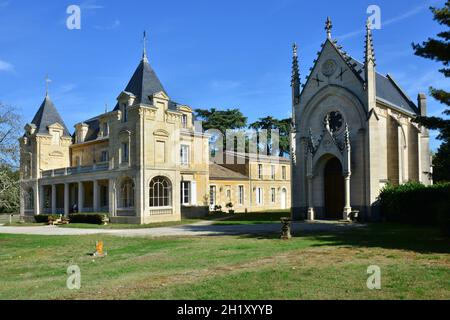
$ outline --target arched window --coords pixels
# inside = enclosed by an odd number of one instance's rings
[[[135,191],[135,187],[134,183],[131,179],[127,178],[122,182],[120,190],[120,202],[121,208],[133,208],[134,206]]]
[[[150,207],[167,207],[171,206],[171,201],[172,189],[170,181],[164,177],[156,177],[150,181],[150,191],[149,196],[150,204],[149,202]]]
[[[31,189],[26,190],[24,194],[24,201],[25,209],[28,210],[33,210],[34,208],[34,196],[33,189],[29,188]]]

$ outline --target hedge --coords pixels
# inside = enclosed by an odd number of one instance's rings
[[[107,217],[107,215],[105,214],[70,214],[69,217],[70,223],[82,223],[93,224],[97,224],[101,225]]]
[[[42,215],[35,215],[34,218],[37,224],[38,223],[47,223],[49,222],[49,218],[53,219],[51,220],[56,220],[60,218],[61,216],[62,215],[50,214],[44,214]]]
[[[450,221],[450,183],[432,185],[428,186],[418,183],[408,183],[397,187],[389,186],[385,187],[380,194],[379,201],[381,211],[381,215],[384,221],[391,222],[426,225],[439,225],[444,228],[448,228]]]

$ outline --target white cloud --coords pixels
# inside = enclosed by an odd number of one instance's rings
[[[435,4],[439,1],[431,1],[427,3],[428,4],[418,6],[404,13],[392,18],[386,20],[382,20],[381,27],[382,28],[400,22],[420,13],[424,10],[428,9],[431,5]],[[337,38],[341,40],[352,38],[359,35],[363,34],[365,31],[365,26],[362,26],[361,29],[355,30],[339,36],[335,38]],[[382,13],[382,19],[383,17],[383,11]]]
[[[112,30],[117,28],[120,27],[121,23],[120,20],[116,19],[111,25],[103,26],[98,26],[100,25],[94,26],[95,29],[100,30]]]
[[[1,71],[8,72],[13,72],[14,70],[14,66],[11,64],[5,61],[1,60],[0,61],[0,73]]]
[[[103,9],[106,8],[102,5],[99,5],[94,2],[96,1],[86,1],[80,5],[80,8],[83,10],[96,10]]]

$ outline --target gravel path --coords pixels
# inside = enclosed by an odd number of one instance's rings
[[[198,223],[180,226],[138,229],[86,229],[62,228],[55,226],[19,227],[10,227],[0,226],[0,234],[48,235],[53,236],[81,235],[102,234],[127,237],[154,237],[177,236],[207,236],[230,235],[254,235],[261,234],[280,233],[281,229],[281,224],[264,224],[242,225],[215,225],[210,221],[207,221]],[[363,225],[334,222],[317,221],[306,223],[293,223],[293,232],[330,231],[337,231],[351,228],[360,227]]]

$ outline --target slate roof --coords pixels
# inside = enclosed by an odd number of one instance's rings
[[[147,58],[143,58],[137,68],[124,91],[134,94],[136,97],[135,103],[151,104],[149,97],[161,91],[168,95],[156,74],[148,62]],[[118,110],[119,106],[117,104],[114,110]]]
[[[88,131],[85,138],[85,142],[93,141],[97,139],[99,134],[100,128],[99,122],[98,118],[94,118],[83,122],[89,126]]]
[[[41,134],[49,134],[48,126],[58,123],[64,127],[63,135],[69,137],[71,136],[70,133],[61,117],[52,101],[51,100],[48,94],[47,94],[39,109],[33,119],[31,123],[36,126],[36,133]]]
[[[404,92],[390,75],[385,76],[377,72],[376,75],[376,88],[377,98],[389,103],[401,109],[410,113],[418,114],[418,108]],[[365,78],[364,65],[360,62],[352,58],[351,57],[351,62],[355,64],[358,70],[364,70],[359,74],[365,82]]]
[[[215,179],[222,180],[220,179],[231,180],[239,180],[248,179],[248,176],[244,175],[240,173],[224,167],[217,164],[210,164],[209,167],[209,175],[210,179]]]

